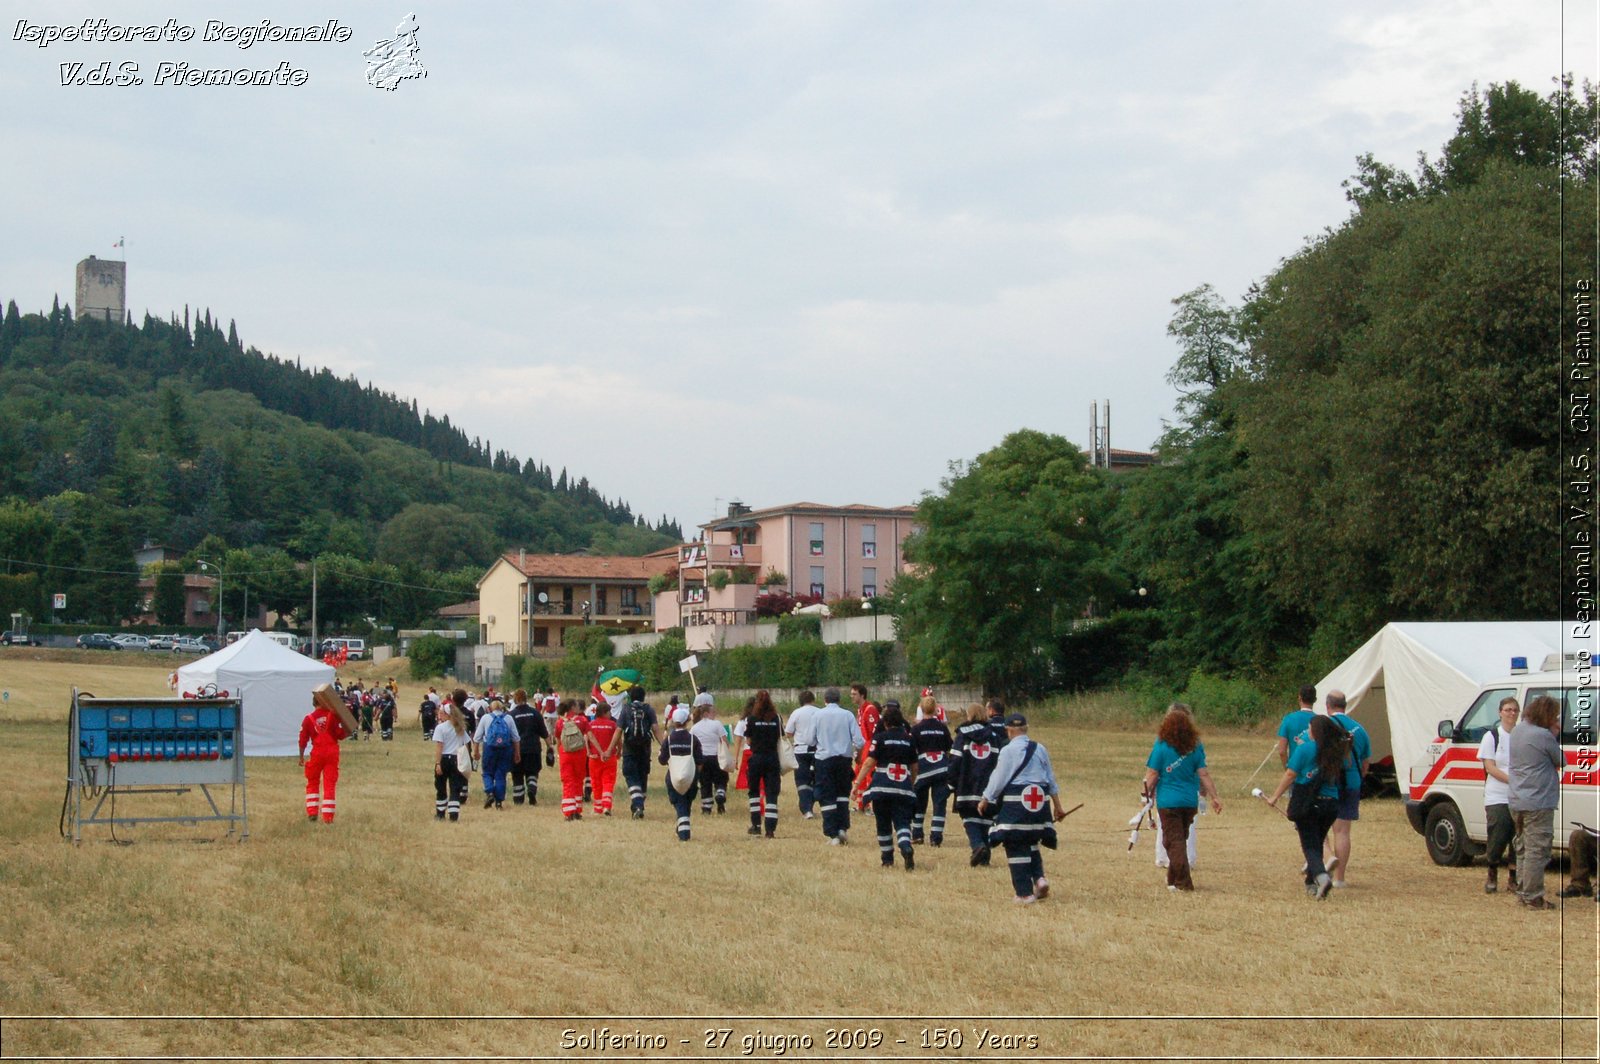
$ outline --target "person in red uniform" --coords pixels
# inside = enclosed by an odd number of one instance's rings
[[[589,753],[588,767],[594,811],[599,815],[611,816],[612,796],[620,756],[621,730],[611,714],[610,704],[602,699],[596,707],[595,716],[589,723],[588,739]]]
[[[334,818],[340,756],[339,741],[350,736],[343,724],[331,710],[317,706],[302,721],[297,750],[298,764],[304,768],[307,782],[305,805],[308,820],[315,821],[320,815],[323,822],[331,824]],[[310,746],[309,760],[305,755],[308,742]]]
[[[558,752],[562,790],[562,810],[565,821],[581,820],[584,782],[588,774],[588,736],[590,724],[577,699],[571,699],[559,703],[562,713],[553,729],[552,748]]]
[[[857,722],[863,738],[863,744],[853,767],[853,778],[858,775],[872,747],[872,738],[880,719],[880,708],[870,700],[867,687],[859,682],[850,687],[852,697],[858,704]],[[870,806],[870,799],[863,794],[857,801],[857,810],[865,811]]]

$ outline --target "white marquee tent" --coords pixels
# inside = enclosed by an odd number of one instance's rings
[[[302,719],[311,711],[313,688],[333,680],[337,671],[331,666],[288,649],[255,629],[239,640],[217,652],[181,666],[177,672],[179,693],[197,693],[208,684],[242,699],[243,749],[246,756],[294,756]]]
[[[1374,761],[1393,754],[1396,778],[1404,794],[1412,766],[1436,737],[1439,720],[1459,720],[1485,681],[1509,673],[1512,657],[1526,657],[1530,670],[1539,670],[1547,655],[1563,652],[1563,624],[1553,621],[1540,622],[1397,622],[1386,625],[1317,684],[1320,705],[1328,690],[1342,690],[1347,696],[1347,711],[1366,728],[1372,740]],[[1570,639],[1566,650],[1593,649]]]

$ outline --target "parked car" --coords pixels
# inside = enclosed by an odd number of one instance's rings
[[[172,649],[176,640],[176,636],[170,635],[155,635],[148,637],[146,649],[154,651],[159,650],[168,651]]]
[[[174,653],[207,654],[211,652],[211,648],[201,639],[190,637],[179,637],[174,642],[172,649]]]
[[[0,645],[9,646],[29,646],[36,647],[40,645],[37,639],[25,632],[8,631],[0,632]]]
[[[75,642],[80,649],[94,649],[117,650],[121,649],[120,645],[107,633],[95,633],[79,636]]]
[[[123,650],[144,650],[148,648],[148,640],[145,636],[123,633],[112,637]]]

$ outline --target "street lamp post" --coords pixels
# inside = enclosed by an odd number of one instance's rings
[[[217,626],[216,637],[219,648],[223,645],[225,626],[223,607],[223,583],[224,571],[219,564],[203,558],[196,559],[203,572],[213,567],[216,569],[217,579]]]

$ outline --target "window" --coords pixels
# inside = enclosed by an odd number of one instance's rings
[[[877,595],[877,586],[876,567],[864,567],[862,571],[862,597],[870,599]]]
[[[869,523],[863,525],[861,529],[862,541],[862,557],[866,559],[876,559],[876,531],[875,524]]]
[[[824,566],[810,566],[810,595],[820,598],[825,596],[825,587]]]
[[[625,606],[633,606],[637,605],[637,598],[638,588],[626,587],[620,590],[621,603]]]
[[[1516,691],[1512,688],[1489,690],[1480,695],[1459,725],[1458,730],[1461,742],[1479,743],[1486,732],[1499,723],[1498,708],[1500,701],[1507,697],[1515,697]]]
[[[1572,687],[1560,689],[1537,688],[1529,690],[1524,707],[1535,698],[1546,695],[1556,698],[1562,705],[1560,742],[1565,745],[1593,746],[1595,734],[1595,706],[1596,696],[1594,688]],[[1593,762],[1586,766],[1574,766],[1593,768]]]
[[[810,522],[809,527],[809,553],[813,556],[821,556],[824,552],[824,526],[822,522]]]
[[[549,628],[537,626],[533,628],[532,637],[532,642],[535,647],[545,647],[549,645]]]

